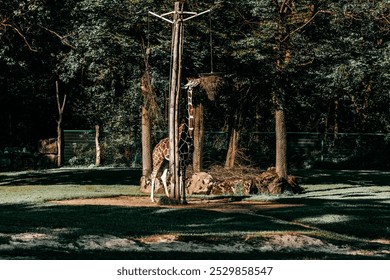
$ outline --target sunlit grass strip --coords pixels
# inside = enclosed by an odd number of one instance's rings
[[[126,195],[138,196],[143,194],[139,190],[139,186],[117,185],[57,185],[53,186],[39,185],[25,185],[23,186],[0,186],[0,204],[17,204],[24,203],[31,204],[44,203],[53,200],[66,200],[80,198],[88,198],[111,197]]]

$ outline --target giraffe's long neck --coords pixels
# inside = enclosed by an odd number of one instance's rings
[[[189,86],[187,92],[187,104],[188,122],[188,133],[190,138],[193,138],[194,122],[195,121],[194,116],[193,97],[193,87],[191,86]]]
[[[200,81],[200,79],[192,79],[186,84],[187,90],[187,104],[188,124],[188,136],[191,138],[193,138],[193,134],[195,123],[194,113],[193,98],[193,88],[199,85]]]

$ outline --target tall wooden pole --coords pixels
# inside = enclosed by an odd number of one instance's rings
[[[172,24],[173,25],[172,36],[172,58],[169,100],[169,114],[168,118],[169,138],[169,157],[170,187],[170,198],[177,200],[182,203],[181,199],[180,180],[178,172],[180,161],[179,156],[178,141],[179,143],[178,122],[179,100],[181,85],[181,67],[182,61],[184,29],[183,22],[204,14],[210,12],[210,10],[204,11],[200,13],[186,12],[183,11],[184,7],[183,1],[179,2],[177,1],[174,5],[174,11],[161,15],[150,12],[149,13],[159,18]],[[173,14],[173,21],[170,20],[164,17]],[[184,15],[190,16],[184,19]]]
[[[172,62],[171,75],[169,116],[168,115],[169,122],[169,145],[170,149],[169,154],[169,169],[171,178],[170,182],[171,186],[171,192],[170,194],[171,198],[180,199],[178,187],[179,186],[178,169],[179,162],[178,149],[178,119],[177,121],[178,114],[178,102],[180,90],[181,72],[182,42],[182,14],[179,12],[182,10],[183,4],[179,2],[175,2],[174,11],[172,45]]]

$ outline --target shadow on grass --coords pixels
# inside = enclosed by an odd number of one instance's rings
[[[267,211],[267,213],[273,217],[292,222],[302,224],[345,236],[371,240],[380,239],[386,240],[390,242],[390,209],[388,199],[345,199],[337,200],[323,199],[303,198],[298,201],[304,205],[293,209],[294,210],[280,208]],[[283,198],[276,200],[282,204],[297,203],[296,199]],[[390,243],[388,248],[390,251]]]
[[[95,235],[108,234],[118,236],[140,237],[158,234],[178,233],[183,234],[207,234],[221,233],[228,234],[234,232],[246,231],[279,230],[297,230],[302,228],[295,225],[282,225],[267,219],[259,219],[257,216],[237,213],[223,213],[200,209],[144,207],[91,206],[52,206],[40,207],[28,205],[0,205],[0,231],[4,233],[16,233],[29,232],[38,230],[67,228],[71,230],[72,237],[77,233],[81,235]]]
[[[0,258],[55,259],[360,259],[390,258],[390,214],[389,199],[358,197],[359,193],[347,193],[334,200],[329,192],[324,198],[310,197],[277,198],[272,202],[284,204],[284,207],[263,209],[244,204],[242,211],[225,211],[223,204],[220,209],[199,209],[183,207],[175,208],[143,207],[93,206],[65,206],[45,204],[0,204]],[[48,171],[0,174],[0,182],[2,186],[44,185],[62,185],[66,184],[79,185],[138,185],[141,174],[141,170],[119,169],[57,169]],[[389,173],[368,171],[306,171],[301,175],[304,184],[355,184],[368,187],[372,185],[389,186]],[[291,236],[303,234],[322,240],[324,247],[329,243],[336,246],[335,250],[321,251],[319,246],[313,250],[304,246],[296,248],[277,244],[273,247],[263,246],[267,235],[286,234]],[[159,247],[138,240],[158,235],[171,235],[179,237],[172,241],[168,240]],[[376,251],[372,254],[350,254],[342,250],[347,247],[357,251]],[[246,238],[250,235],[254,235],[255,244]],[[200,247],[207,248],[203,251],[195,249]],[[370,241],[382,239],[383,243]]]
[[[338,248],[349,247],[359,250],[375,250],[383,252],[390,252],[390,245],[369,243],[369,239],[389,239],[389,226],[390,209],[380,201],[342,201],[342,204],[336,204],[332,201],[307,199],[298,202],[305,205],[298,207],[290,207],[266,210],[250,209],[246,212],[221,212],[209,209],[142,207],[86,206],[43,206],[15,204],[11,205],[0,205],[0,258],[75,259],[378,259],[386,258],[383,254],[363,255],[326,251],[296,248],[283,248],[283,244],[276,244],[276,249],[258,249],[260,243],[253,243],[248,236],[255,236],[252,240],[265,240],[267,234],[304,234],[325,240],[324,246],[329,243],[335,244]],[[157,235],[178,236],[176,247],[171,247],[171,240],[158,247],[139,241],[143,238],[147,239]],[[277,202],[290,204],[297,202],[286,199]],[[196,250],[198,245],[209,249],[204,251]],[[240,250],[251,245],[252,249]],[[214,246],[223,250],[213,250]],[[310,226],[316,227],[315,231]]]
[[[126,185],[139,185],[139,181],[141,176],[141,170],[135,169],[114,168],[106,169],[95,168],[93,169],[54,169],[41,171],[6,173],[0,174],[0,181],[1,185],[6,186],[35,185],[54,185],[59,184],[92,185],[113,185],[117,184]]]
[[[351,185],[374,186],[372,185],[381,186],[390,186],[390,172],[383,171],[367,170],[301,170],[297,170],[292,172],[292,174],[298,176],[300,184],[307,184],[314,185],[319,184],[323,185],[328,184],[347,184]]]
[[[175,251],[169,252],[151,252],[143,251],[125,252],[121,251],[109,252],[105,250],[64,251],[64,252],[51,249],[40,248],[32,251],[20,250],[15,250],[8,253],[9,258],[30,259],[34,255],[34,259],[43,260],[255,260],[287,260],[291,259],[296,260],[314,259],[329,260],[335,260],[340,259],[340,255],[329,253],[325,256],[324,256],[323,252],[310,252],[310,255],[306,252],[298,252],[294,254],[286,254],[286,252],[278,251],[259,253],[248,252],[246,253],[238,253],[233,251],[229,252],[214,252],[210,253],[188,252]],[[354,256],[347,259],[360,260],[365,260],[365,257],[358,256]]]
[[[301,230],[300,226],[275,223],[271,220],[266,218],[260,219],[256,216],[236,213],[223,213],[198,209],[176,208],[172,209],[153,207],[131,207],[97,206],[45,206],[19,205],[0,205],[0,258],[77,259],[146,259],[150,258],[157,259],[173,258],[184,259],[204,258],[203,259],[227,258],[230,254],[230,258],[255,257],[250,253],[237,254],[233,249],[231,253],[207,252],[176,251],[164,252],[166,250],[148,250],[146,244],[144,250],[137,248],[124,251],[120,247],[113,250],[102,248],[98,245],[108,241],[100,241],[99,237],[114,237],[118,239],[132,240],[158,235],[176,235],[187,236],[190,240],[181,242],[189,244],[195,241],[191,236],[204,235],[211,236],[211,242],[218,242],[219,236],[231,236],[241,232],[272,231],[286,230],[290,231]]]

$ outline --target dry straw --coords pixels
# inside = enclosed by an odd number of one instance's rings
[[[222,82],[222,79],[219,77],[215,75],[210,75],[206,76],[203,76],[199,78],[200,82],[200,87],[207,93],[208,99],[212,101],[215,100],[215,95]]]

